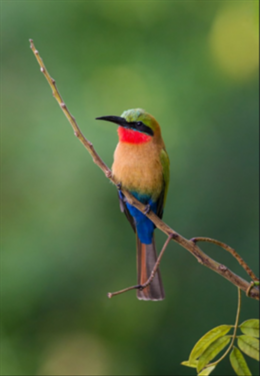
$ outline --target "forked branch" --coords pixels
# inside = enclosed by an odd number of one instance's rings
[[[185,238],[172,229],[151,211],[146,214],[146,207],[126,190],[122,188],[122,192],[129,203],[142,212],[163,232],[169,237],[191,253],[197,260],[201,264],[209,268],[222,276],[228,280],[233,284],[248,294],[251,298],[259,300],[259,287],[256,286],[237,275],[224,265],[219,263],[205,254],[198,246],[195,242],[202,241],[203,238],[194,238],[190,240]],[[69,121],[74,131],[75,136],[77,137],[89,152],[93,159],[94,163],[98,165],[107,177],[115,186],[116,184],[111,171],[101,159],[95,150],[91,142],[86,139],[79,128],[74,117],[72,116],[64,102],[58,90],[54,79],[51,78],[38,52],[35,47],[32,39],[30,39],[30,46],[40,66],[41,71],[47,80],[52,90],[53,95],[59,104],[62,110]],[[249,274],[254,281],[258,281],[257,278],[247,265],[246,270],[251,272]],[[124,290],[124,291],[128,291],[129,289],[138,288],[138,286],[134,286]],[[245,268],[246,263],[244,261],[242,266]],[[221,242],[215,241],[219,246]]]

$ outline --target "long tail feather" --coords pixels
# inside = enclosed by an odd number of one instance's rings
[[[150,275],[156,262],[157,258],[154,237],[151,244],[142,244],[137,235],[137,258],[138,280],[138,284],[142,284],[146,282]],[[140,300],[162,300],[165,296],[161,278],[159,268],[157,271],[150,285],[142,290],[137,290],[137,298]]]

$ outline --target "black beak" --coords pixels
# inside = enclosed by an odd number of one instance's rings
[[[118,125],[123,127],[130,128],[130,124],[126,121],[126,119],[121,117],[115,116],[104,116],[100,117],[97,117],[96,120],[103,120],[111,122],[118,124]]]
[[[96,118],[96,120],[102,120],[109,121],[115,123],[120,126],[125,127],[123,128],[133,129],[140,132],[145,133],[151,136],[155,135],[154,134],[153,130],[149,127],[142,123],[143,122],[137,121],[131,122],[127,122],[125,118],[120,117],[116,116],[104,116]]]

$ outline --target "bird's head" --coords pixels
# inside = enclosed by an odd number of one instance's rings
[[[100,120],[104,120],[112,122],[118,124],[118,132],[120,141],[129,143],[138,144],[144,143],[161,138],[160,126],[153,116],[147,113],[141,109],[133,109],[122,112],[124,113],[120,116],[104,116],[95,119]]]

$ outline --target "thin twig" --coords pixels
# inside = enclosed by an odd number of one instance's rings
[[[250,283],[234,273],[225,266],[212,259],[203,252],[194,242],[183,237],[172,229],[151,211],[148,213],[145,212],[146,207],[125,189],[120,189],[130,204],[145,214],[156,226],[158,228],[168,236],[171,235],[173,240],[186,249],[198,260],[198,262],[219,274],[244,291],[249,291],[249,295],[251,298],[259,300],[259,289],[255,286],[248,290]],[[84,137],[77,124],[74,117],[70,113],[63,101],[59,93],[54,80],[51,77],[47,71],[43,62],[31,39],[30,40],[30,46],[41,68],[41,71],[44,75],[52,89],[53,95],[58,102],[63,111],[70,123],[74,131],[74,133],[79,139],[92,156],[94,163],[98,165],[104,173],[107,178],[114,184],[117,185],[113,177],[110,169],[104,163],[96,152],[91,142],[90,142]]]
[[[141,285],[134,285],[136,286],[131,286],[121,290],[114,292],[110,293],[112,292],[110,292],[107,294],[108,298],[112,298],[114,296],[130,291],[134,289],[140,289]]]
[[[195,237],[190,240],[196,243],[200,241],[201,242],[207,242],[212,243],[219,246],[233,255],[233,256],[245,270],[252,279],[254,281],[259,281],[259,280],[256,276],[251,269],[237,252],[232,248],[224,243],[214,239],[206,237]]]
[[[152,281],[158,268],[163,255],[170,241],[172,240],[173,236],[174,235],[170,234],[167,239],[158,257],[154,267],[149,278],[148,279],[145,283],[141,285],[142,290],[143,289],[149,285]]]
[[[231,342],[228,348],[222,356],[216,361],[212,363],[210,363],[204,368],[215,366],[223,360],[229,352],[233,346],[235,340],[238,327],[239,320],[241,308],[241,291],[238,287],[238,304],[237,308],[235,324]]]
[[[112,298],[114,296],[130,291],[134,289],[138,289],[142,290],[149,285],[152,281],[158,268],[163,255],[169,243],[172,239],[172,235],[169,235],[158,257],[150,276],[145,283],[139,285],[131,286],[127,288],[114,292],[110,293],[110,292],[107,294],[109,298]]]

